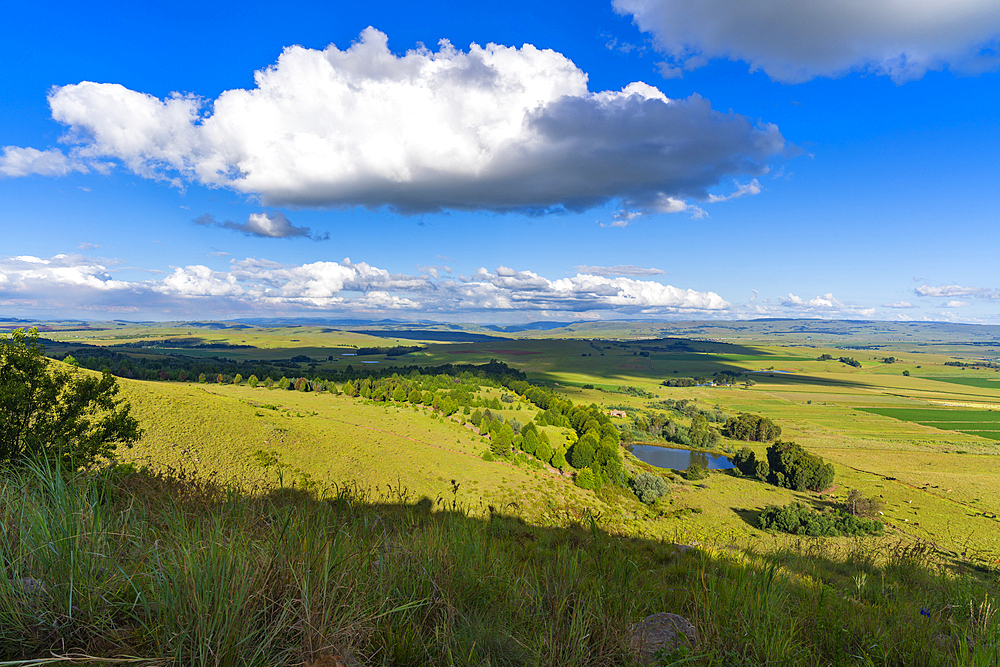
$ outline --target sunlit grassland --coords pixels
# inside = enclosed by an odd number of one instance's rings
[[[996,371],[961,370],[944,364],[952,355],[900,351],[794,347],[748,343],[728,348],[718,343],[560,339],[525,333],[521,339],[463,343],[429,343],[425,351],[397,358],[365,357],[382,365],[481,363],[498,358],[577,403],[627,406],[662,412],[655,403],[664,399],[697,399],[698,405],[735,414],[745,411],[769,416],[782,426],[784,435],[833,462],[837,470],[835,498],[842,499],[852,486],[886,499],[891,540],[904,536],[931,540],[945,553],[1000,553],[1000,524],[982,513],[1000,513],[1000,476],[995,473],[1000,444],[983,437],[868,413],[858,408],[940,407],[945,404],[1000,404],[1000,392],[989,385]],[[480,458],[488,443],[458,421],[431,417],[426,408],[373,403],[339,396],[213,385],[126,382],[148,435],[127,457],[149,457],[161,463],[266,483],[298,484],[303,474],[319,485],[355,483],[381,489],[401,487],[432,500],[453,497],[451,479],[458,484],[457,498],[471,506],[516,502],[535,518],[567,508],[580,512],[589,508],[627,532],[687,541],[709,539],[741,543],[772,539],[754,527],[757,513],[767,505],[799,499],[820,506],[833,500],[715,473],[701,485],[674,479],[668,505],[651,512],[634,501],[610,502],[574,487],[568,478]],[[304,353],[320,362],[319,369],[361,367],[360,359],[341,356],[343,345],[414,345],[414,341],[303,327],[271,330],[191,330],[206,341],[253,345],[256,349],[190,350],[199,354],[235,358],[285,358]],[[753,386],[669,388],[659,385],[664,378],[710,376],[717,371],[761,371],[742,376],[755,381]],[[502,415],[526,423],[535,411],[524,403],[504,407]],[[262,468],[253,456],[257,450],[274,451],[285,468]],[[816,358],[824,353],[858,359],[861,369]],[[615,392],[628,385],[656,395],[654,400]],[[554,444],[566,441],[565,430],[545,426]],[[165,328],[149,336],[180,335],[177,329]],[[885,356],[895,356],[897,363],[881,363]],[[764,445],[750,445],[763,455]],[[678,344],[676,351],[657,351]]]
[[[487,462],[481,458],[489,443],[461,422],[460,414],[449,420],[431,415],[429,409],[402,404],[379,404],[338,394],[252,389],[246,386],[131,382],[122,382],[146,434],[134,448],[120,452],[123,461],[149,462],[159,469],[168,466],[228,480],[251,480],[262,485],[301,484],[304,476],[324,489],[343,484],[385,490],[390,486],[404,493],[432,498],[445,497],[475,506],[516,502],[533,516],[560,508],[578,510],[594,504],[594,497],[550,470],[530,470],[501,462]],[[256,451],[275,452],[283,467],[263,468],[253,456]],[[504,410],[505,416],[530,420],[534,411]],[[560,442],[562,429],[548,428],[554,443]],[[454,494],[453,479],[459,488]]]

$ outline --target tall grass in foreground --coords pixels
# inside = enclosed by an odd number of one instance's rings
[[[626,628],[650,613],[669,610],[693,620],[702,638],[699,645],[663,657],[662,664],[747,665],[996,665],[1000,660],[1000,629],[994,601],[1000,592],[996,573],[954,573],[935,567],[928,552],[904,546],[882,553],[860,540],[848,554],[829,551],[816,539],[791,549],[769,554],[709,548],[681,551],[673,545],[606,534],[597,526],[537,527],[510,516],[472,517],[455,504],[389,501],[361,489],[342,489],[323,501],[290,488],[248,496],[213,483],[113,468],[70,477],[45,464],[6,473],[0,481],[0,658],[15,663],[36,659],[176,665],[634,665]]]

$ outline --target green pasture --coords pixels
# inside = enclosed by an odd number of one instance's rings
[[[973,387],[977,387],[1000,390],[1000,379],[981,377],[969,377],[961,376],[957,377],[945,376],[932,376],[927,378],[941,382],[945,382]]]

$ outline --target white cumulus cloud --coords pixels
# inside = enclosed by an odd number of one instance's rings
[[[53,148],[43,151],[32,148],[23,148],[11,146],[5,146],[0,161],[0,177],[21,177],[35,174],[45,176],[64,176],[74,171],[88,172],[89,168],[83,163],[78,160],[68,157],[58,149]]]
[[[897,83],[920,78],[928,71],[948,68],[959,73],[976,73],[996,69],[1000,63],[1000,3],[994,0],[697,0],[612,0],[617,12],[632,16],[641,30],[653,33],[657,47],[669,57],[661,68],[666,77],[675,77],[720,58],[747,62],[752,70],[764,70],[773,80],[795,84],[818,77],[839,77],[855,70],[890,76]]]
[[[32,293],[37,290],[48,291],[55,289],[66,289],[85,288],[102,291],[120,290],[129,288],[129,283],[114,279],[104,265],[79,255],[58,254],[50,258],[43,258],[25,255],[5,258],[0,257],[0,272],[5,278],[6,289],[15,292]]]
[[[842,309],[846,306],[829,293],[806,300],[789,292],[787,299],[780,299],[781,305],[788,308],[805,309],[814,309],[825,310]]]
[[[768,160],[785,154],[786,144],[777,128],[731,112],[718,113],[699,95],[673,101],[648,84],[634,82],[620,91],[589,92],[587,75],[564,55],[527,44],[519,48],[489,44],[462,51],[443,40],[436,52],[422,47],[397,55],[389,50],[387,35],[369,27],[349,49],[287,47],[274,65],[255,73],[256,88],[227,90],[212,101],[178,93],[162,99],[112,83],[85,82],[54,88],[48,97],[54,119],[70,127],[66,137],[75,160],[114,160],[138,175],[183,186],[186,182],[227,188],[259,198],[265,205],[390,208],[405,213],[447,210],[529,211],[580,210],[617,200],[628,210],[699,213],[686,199],[709,200],[708,191],[727,177],[764,174]]]

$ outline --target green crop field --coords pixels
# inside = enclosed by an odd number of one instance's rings
[[[1000,390],[1000,379],[995,379],[979,377],[958,377],[934,376],[927,379],[973,387],[977,387]]]

